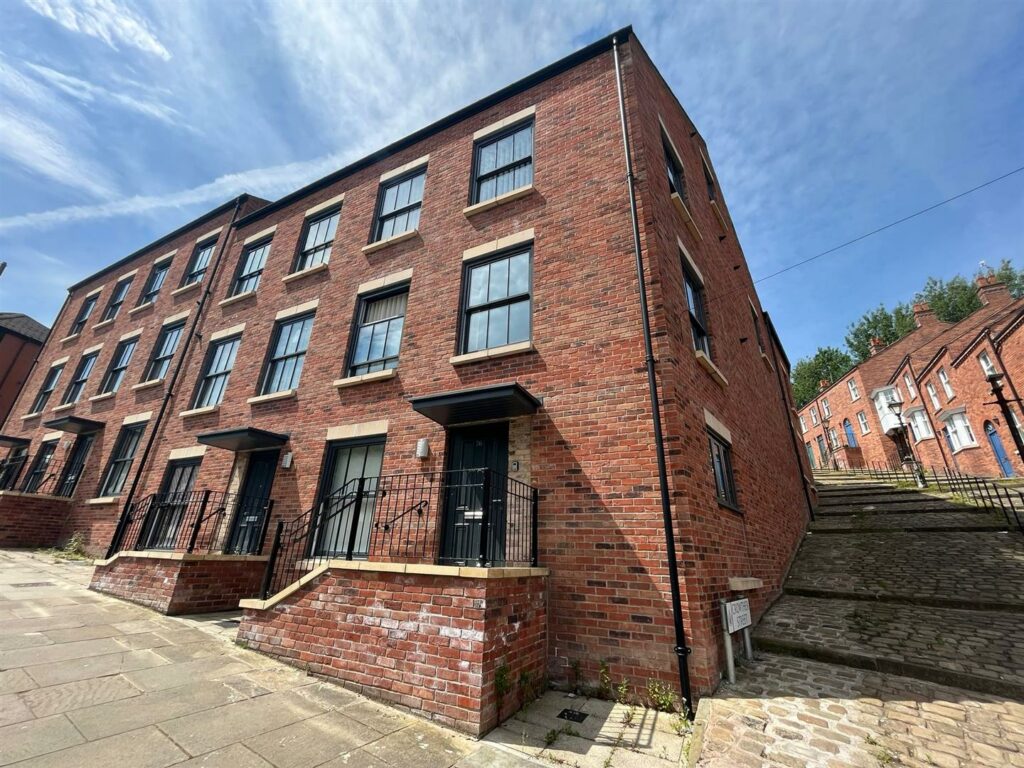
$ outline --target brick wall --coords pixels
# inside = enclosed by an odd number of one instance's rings
[[[479,736],[498,724],[498,697],[494,684],[499,671],[513,685],[502,702],[505,717],[521,703],[521,680],[528,686],[542,685],[547,655],[547,578],[542,576],[510,578],[466,578],[436,575],[416,575],[367,570],[331,569],[267,610],[247,608],[237,637],[251,648],[276,656],[316,674],[338,679],[352,689],[415,710],[441,723]]]
[[[62,533],[69,510],[69,501],[57,498],[4,491],[0,493],[0,547],[51,547],[63,544]]]
[[[10,412],[21,389],[32,368],[33,363],[42,345],[37,341],[0,329],[0,422],[1,424]]]

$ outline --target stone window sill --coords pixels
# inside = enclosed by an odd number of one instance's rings
[[[456,366],[535,351],[532,341],[505,345],[489,349],[453,356],[449,361],[451,365]]]
[[[154,306],[155,302],[151,301],[133,308],[129,309],[128,314],[131,315],[141,312],[145,310],[150,309]]]
[[[246,400],[247,404],[253,405],[267,403],[282,400],[295,398],[297,395],[297,389],[289,389],[289,390],[251,397]]]
[[[281,278],[283,282],[287,284],[318,273],[326,272],[329,268],[329,264],[325,262],[309,268],[288,274]]]
[[[214,405],[186,410],[179,413],[180,418],[186,418],[193,417],[215,413],[219,411],[219,405]]]
[[[95,331],[108,327],[113,324],[116,318],[112,318],[95,324],[92,328]]]
[[[728,381],[722,372],[704,352],[700,350],[695,350],[695,356],[699,364],[711,375],[714,380],[724,387],[728,385]]]
[[[52,410],[53,414],[71,409],[78,403],[72,403],[64,404],[54,407]]]
[[[463,213],[467,218],[477,214],[507,203],[526,197],[535,193],[536,189],[532,183],[525,186],[488,200],[471,205],[463,209]]]
[[[178,296],[183,295],[197,289],[201,286],[202,280],[194,282],[182,286],[170,292],[172,296]]]
[[[131,387],[132,391],[138,391],[148,389],[162,384],[164,380],[162,379],[157,379],[143,382],[136,384]]]
[[[218,306],[223,307],[237,303],[256,296],[256,290],[252,290],[246,292],[228,297],[222,300],[218,304]]]
[[[384,381],[395,377],[397,369],[393,368],[360,375],[352,376],[335,380],[332,385],[336,388],[341,389],[359,385],[366,383]]]
[[[20,417],[22,421],[25,421],[41,416],[41,412],[35,412],[33,413],[26,414]]]
[[[729,229],[728,222],[720,205],[717,200],[711,200],[710,202],[712,209],[720,224],[723,231],[728,232]]]
[[[980,448],[980,444],[976,443],[967,444],[953,450],[953,454],[956,455],[964,451]]]
[[[59,343],[63,344],[64,343],[68,343],[80,337],[80,333],[76,333],[67,336],[61,339]]]
[[[365,254],[369,254],[386,248],[399,243],[407,241],[419,235],[419,229],[412,229],[394,236],[368,244],[360,250]]]
[[[116,504],[119,500],[119,496],[107,496],[105,497],[97,497],[85,500],[85,504],[90,505],[103,505]]]
[[[98,402],[112,398],[113,398],[116,393],[114,392],[108,392],[95,395],[88,398],[88,402]]]
[[[671,198],[677,210],[684,220],[684,222],[693,236],[699,240],[704,239],[687,206],[678,193],[672,193]]]
[[[775,368],[771,360],[767,354],[761,351],[760,355],[764,363],[770,370],[774,372]]]

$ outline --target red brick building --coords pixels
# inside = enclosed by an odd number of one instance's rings
[[[753,287],[705,143],[628,27],[272,204],[243,196],[77,285],[4,435],[63,467],[47,487],[17,486],[18,506],[0,499],[0,541],[15,545],[28,524],[16,509],[27,495],[48,503],[51,538],[84,532],[91,548],[110,554],[98,567],[93,586],[169,611],[229,606],[246,597],[240,640],[472,732],[485,731],[545,680],[597,682],[601,667],[641,688],[651,678],[679,688],[684,671],[695,695],[714,689],[723,667],[718,599],[747,595],[757,616],[777,594],[808,517],[807,466],[797,439],[787,360]],[[112,321],[78,323],[91,296],[102,311],[132,274],[123,309]],[[47,378],[62,357],[68,369],[55,388]],[[82,376],[81,360],[95,352],[94,374]],[[85,379],[77,400],[66,392]],[[167,267],[157,292],[152,276]],[[108,375],[122,382],[108,395]]]
[[[46,340],[48,332],[46,327],[24,314],[0,312],[0,424],[8,416],[38,354]]]
[[[1014,300],[1006,286],[991,277],[978,278],[978,294],[984,306],[956,324],[941,323],[924,303],[913,307],[918,328],[892,345],[878,348],[870,358],[833,383],[825,382],[817,397],[798,412],[806,452],[817,467],[835,465],[857,467],[898,463],[912,457],[928,467],[984,476],[1016,476],[1024,472],[1006,416],[995,400],[989,375],[999,374],[1012,419],[1022,420],[1017,385],[1023,374],[1021,327],[1024,320],[1024,299]],[[896,401],[901,403],[898,416],[889,405]]]

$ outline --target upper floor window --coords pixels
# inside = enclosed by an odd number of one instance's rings
[[[61,364],[54,365],[48,370],[42,385],[33,402],[30,413],[40,413],[45,407],[58,383],[65,366],[62,362]]]
[[[825,418],[831,418],[832,415],[829,402],[827,398],[822,398],[821,403],[821,409],[822,413]]]
[[[710,340],[705,302],[704,285],[693,271],[686,264],[684,259],[683,272],[684,287],[694,347],[696,351],[702,352],[710,358],[711,356]]]
[[[816,408],[812,406],[810,410],[812,425],[817,426],[819,423],[819,418],[818,413]]]
[[[708,436],[711,463],[714,477],[717,499],[719,503],[735,509],[738,507],[733,470],[730,444],[709,429]]]
[[[329,262],[337,226],[340,216],[340,208],[306,221],[302,245],[295,261],[294,272],[299,272]]]
[[[854,401],[859,400],[860,396],[859,389],[854,379],[850,379],[848,382],[848,387],[850,395],[851,400]]]
[[[411,173],[390,181],[382,183],[379,194],[373,236],[374,241],[384,240],[418,228],[426,171],[424,167]]]
[[[162,327],[147,367],[144,381],[153,381],[165,378],[185,326],[185,322],[179,322]]]
[[[120,341],[115,350],[106,373],[100,387],[100,394],[112,393],[116,392],[121,384],[136,347],[138,338]]]
[[[80,333],[85,327],[89,318],[94,310],[98,300],[98,294],[94,294],[85,298],[81,306],[78,314],[70,329],[69,336],[74,336]]]
[[[903,378],[910,400],[916,399],[917,395],[913,380],[908,372],[903,375]]]
[[[90,375],[95,365],[99,353],[97,351],[82,356],[75,370],[74,375],[62,400],[62,405],[75,403],[80,399]]]
[[[106,469],[99,493],[100,497],[106,497],[119,495],[123,489],[145,428],[145,423],[122,426],[116,441]]]
[[[271,241],[250,246],[243,251],[236,277],[232,285],[231,295],[234,296],[254,291],[258,288],[263,270],[271,247]]]
[[[997,373],[996,369],[987,351],[983,351],[979,354],[978,359],[979,363],[986,377],[994,375]]]
[[[530,121],[478,142],[475,147],[473,197],[472,203],[480,203],[529,185],[533,180],[533,135],[534,123]]]
[[[713,202],[717,200],[715,180],[707,163],[702,161],[702,165],[707,189],[708,199]]]
[[[868,420],[864,411],[857,412],[857,418],[859,423],[860,429],[862,434],[868,434],[870,430]]]
[[[138,307],[155,301],[165,281],[170,268],[171,261],[169,259],[153,266],[143,291],[138,302]]]
[[[949,438],[954,450],[959,450],[962,448],[976,445],[975,435],[964,412],[959,412],[950,415],[945,421]]]
[[[357,328],[348,375],[355,376],[397,367],[408,298],[408,289],[403,287],[400,291],[361,299],[357,312]]]
[[[110,300],[104,311],[101,322],[115,319],[119,313],[120,309],[124,302],[133,281],[133,277],[128,277],[117,282],[111,294]]]
[[[664,156],[670,191],[671,194],[678,194],[685,202],[687,198],[684,170],[681,163],[667,137],[668,136],[662,135]]]
[[[802,434],[807,432],[807,428],[805,420],[803,416],[798,417],[799,422],[800,430]]]
[[[208,268],[213,254],[216,247],[216,239],[208,242],[196,245],[184,275],[182,282],[182,286],[198,283],[202,281]]]
[[[194,404],[195,409],[217,405],[222,401],[224,393],[227,387],[241,338],[237,336],[212,342],[208,350]]]
[[[918,407],[907,414],[907,422],[910,427],[915,440],[919,442],[924,439],[931,438],[933,434],[930,424],[923,408]]]
[[[952,399],[955,395],[945,368],[939,368],[937,374],[947,399]]]
[[[751,305],[751,310],[752,322],[758,347],[760,353],[764,355],[765,351],[760,321],[756,309]]]
[[[937,394],[937,390],[932,382],[928,382],[926,385],[926,391],[928,392],[929,398],[935,410],[940,410],[942,406]]]
[[[476,261],[467,266],[464,282],[463,352],[467,353],[527,341],[531,338],[531,251],[529,249],[483,261]]]
[[[296,389],[299,383],[314,318],[312,314],[280,321],[276,324],[271,344],[271,351],[267,364],[261,394],[268,394]]]

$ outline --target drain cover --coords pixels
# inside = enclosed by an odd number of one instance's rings
[[[563,709],[557,716],[558,718],[578,723],[583,722],[588,716],[587,714],[577,710],[571,709]]]
[[[51,586],[55,585],[51,582],[38,582],[34,583],[17,583],[9,585],[14,588],[22,588],[45,587]]]

